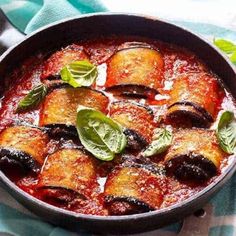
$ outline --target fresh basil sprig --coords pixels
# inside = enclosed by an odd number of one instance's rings
[[[94,82],[98,75],[98,71],[96,66],[92,64],[88,61],[75,61],[71,63],[62,68],[62,69],[60,72],[60,73],[62,80],[66,82],[75,88],[83,86],[90,86]]]
[[[231,154],[236,153],[236,123],[234,115],[234,113],[230,111],[224,111],[221,116],[218,124],[217,131],[216,130],[218,141],[222,150],[229,154]]]
[[[233,43],[227,40],[223,39],[214,39],[214,44],[220,49],[227,54],[227,55],[233,64],[234,63],[236,66],[236,44]]]
[[[76,126],[79,137],[82,144],[85,148],[87,150],[91,153],[97,158],[104,161],[109,161],[113,159],[115,154],[121,152],[125,147],[127,142],[126,137],[123,133],[122,127],[111,119],[106,116],[101,112],[93,109],[82,106],[79,106],[77,113],[77,121]]]
[[[147,149],[142,152],[142,155],[146,157],[152,156],[156,154],[159,154],[167,150],[170,145],[171,145],[172,139],[172,132],[166,128],[158,128],[156,129],[155,129],[152,143],[147,147]]]
[[[17,107],[16,112],[20,112],[28,110],[34,108],[43,100],[47,93],[47,88],[44,84],[40,84],[32,89],[24,98],[20,100]]]

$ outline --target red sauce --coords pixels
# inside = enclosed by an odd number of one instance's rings
[[[127,41],[144,41],[160,51],[164,61],[164,86],[159,90],[160,94],[158,98],[150,97],[146,100],[142,99],[134,99],[137,101],[152,107],[155,115],[162,116],[165,112],[168,101],[169,92],[176,77],[183,73],[190,72],[198,73],[203,72],[207,72],[211,73],[200,59],[190,52],[176,46],[146,39],[138,38],[116,38],[96,40],[77,43],[83,46],[91,61],[102,68],[107,62],[112,56],[120,44]],[[32,124],[38,125],[39,113],[40,107],[25,113],[15,113],[17,105],[22,97],[36,85],[40,83],[40,78],[45,68],[43,66],[46,59],[42,55],[37,55],[23,63],[22,67],[14,72],[7,79],[10,84],[1,101],[0,118],[0,131],[13,124],[20,121]],[[166,184],[162,186],[164,194],[164,199],[161,207],[166,207],[182,201],[197,193],[212,182],[214,178],[203,184],[197,185],[180,182],[172,177],[166,177]],[[46,200],[48,203],[73,211],[86,214],[107,215],[108,213],[103,203],[103,194],[102,192],[103,184],[101,184],[100,189],[92,193],[90,201],[81,202],[77,200],[68,205],[61,202],[50,200]],[[6,174],[23,190],[38,199],[42,199],[41,192],[37,190],[37,177],[28,175],[24,177],[21,176],[18,178],[8,171]],[[107,175],[117,163],[120,157],[116,157],[112,162],[102,162],[98,161],[98,176],[99,182],[104,182]],[[222,92],[218,101],[213,101],[218,106],[218,111],[223,108],[234,104],[229,94]],[[63,139],[59,141],[51,141],[49,150],[55,150],[63,143]],[[103,67],[99,76],[103,78],[106,76],[106,71]],[[99,90],[104,90],[104,85],[98,84],[94,87]],[[228,162],[227,159],[222,162],[221,170],[226,167]],[[111,101],[117,100],[111,94],[107,93]],[[152,160],[158,163],[163,158],[159,157]],[[157,119],[159,123],[161,119]]]

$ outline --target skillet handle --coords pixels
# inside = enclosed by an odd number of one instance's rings
[[[11,24],[1,9],[0,10],[0,49],[0,55],[6,50],[10,47],[17,43],[25,38],[25,34],[22,33]]]

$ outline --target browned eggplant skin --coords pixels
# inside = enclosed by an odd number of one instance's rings
[[[146,98],[153,97],[157,94],[158,94],[157,90],[148,87],[143,85],[136,85],[126,84],[122,84],[120,85],[116,85],[109,87],[106,88],[106,91],[110,92],[115,96],[121,96],[125,98]]]
[[[13,126],[8,128],[7,128],[0,133],[0,156],[2,161],[7,161],[7,158],[9,163],[14,163],[9,161],[11,159],[16,161],[14,162],[19,162],[26,170],[38,173],[40,169],[39,167],[42,165],[47,154],[47,144],[49,140],[47,134],[43,131],[37,128],[30,127],[24,126]]]
[[[173,143],[165,157],[165,163],[167,171],[170,175],[175,175],[178,179],[186,181],[205,181],[217,174],[219,170],[221,162],[225,156],[223,152],[220,148],[216,138],[215,131],[211,130],[197,129],[184,129],[178,130],[174,133]]]
[[[124,132],[128,138],[128,148],[135,150],[140,150],[146,146],[150,143],[153,133],[154,127],[154,120],[153,111],[148,107],[138,104],[134,102],[124,101],[118,102],[113,102],[110,107],[110,115],[112,119],[119,123],[125,128]]]
[[[123,44],[118,47],[118,51],[111,57],[108,63],[107,75],[106,88],[111,91],[119,91],[123,94],[129,96],[136,95],[140,96],[143,90],[145,97],[145,92],[150,92],[156,94],[161,86],[162,87],[163,74],[164,64],[162,56],[158,51],[154,49],[149,45],[145,43],[135,42],[128,42]],[[138,89],[138,93],[134,92]]]
[[[41,76],[41,80],[44,81],[45,79],[49,80],[53,79],[58,79],[60,71],[63,67],[70,63],[74,61],[83,60],[89,60],[88,56],[81,45],[73,44],[72,44],[61,50],[54,53],[48,58],[44,64],[44,67],[43,72]]]
[[[127,35],[127,32],[132,35],[141,35],[150,38],[154,38],[178,44],[183,47],[187,47],[208,63],[209,67],[213,69],[231,89],[233,95],[236,95],[235,71],[232,65],[213,47],[203,39],[186,30],[166,22],[150,17],[127,14],[118,14],[105,13],[97,15],[91,14],[75,19],[71,19],[43,29],[25,40],[3,55],[1,59],[1,78],[5,77],[6,72],[5,68],[9,65],[16,65],[23,60],[26,56],[34,54],[39,48],[43,50],[67,43],[67,40],[77,40],[79,34],[81,39],[85,40],[89,37],[98,37],[103,32],[104,36],[111,35]],[[188,214],[190,214],[206,203],[217,189],[220,189],[233,173],[235,169],[235,160],[234,160],[220,177],[200,193],[197,197],[193,196],[188,200],[183,203],[176,204],[171,211],[161,211],[151,212],[144,215],[119,217],[104,217],[102,220],[101,217],[82,215],[77,217],[72,213],[58,209],[39,201],[37,201],[27,194],[23,194],[14,184],[9,181],[6,176],[1,175],[1,179],[13,196],[23,202],[27,207],[46,220],[58,225],[65,226],[73,230],[84,229],[92,231],[95,233],[105,233],[107,232],[115,234],[134,233],[157,229],[157,228],[172,222],[179,220]],[[3,83],[7,80],[2,79]],[[68,33],[65,38],[65,32]],[[186,42],[192,42],[187,45]],[[133,27],[138,25],[140,27]],[[192,43],[195,45],[193,48]]]
[[[158,209],[162,203],[163,199],[163,194],[161,186],[164,184],[164,179],[160,171],[153,163],[143,162],[140,160],[132,159],[128,158],[125,162],[118,166],[114,168],[112,172],[108,176],[105,186],[104,194],[105,196],[105,203],[111,215],[125,215],[129,214],[140,213]]]
[[[89,88],[73,88],[69,86],[61,85],[60,84],[58,88],[56,84],[54,88],[52,88],[51,92],[47,95],[40,111],[40,120],[39,122],[40,126],[45,126],[51,128],[51,132],[50,132],[53,136],[65,134],[71,136],[76,136],[77,134],[75,127],[76,123],[76,119],[77,109],[78,105],[84,105],[84,106],[96,109],[105,113],[109,102],[107,97],[101,92],[96,91]]]
[[[72,196],[80,198],[85,199],[89,198],[91,193],[97,185],[96,178],[96,172],[95,168],[94,159],[89,156],[81,149],[71,148],[66,149],[61,149],[52,154],[47,157],[47,160],[39,176],[39,182],[37,188],[45,193],[44,198],[57,198],[57,194],[59,197],[58,191],[68,191],[69,198],[70,200]]]
[[[189,128],[193,127],[208,128],[215,119],[216,117],[220,96],[223,91],[218,82],[216,78],[212,75],[204,73],[186,73],[188,74],[181,75],[175,79],[172,90],[170,91],[170,95],[169,106],[168,111],[166,115],[166,120],[170,123],[176,127],[185,127]]]

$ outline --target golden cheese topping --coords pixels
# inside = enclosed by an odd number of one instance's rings
[[[144,107],[141,106],[134,103],[128,102],[114,102],[110,108],[110,112],[111,118],[119,123],[124,127],[128,129],[130,129],[138,133],[139,135],[144,137],[147,142],[150,142],[152,138],[154,127],[153,115]]]
[[[161,54],[157,51],[149,48],[131,48],[127,49],[124,49],[117,52],[108,62],[107,75],[106,87],[110,87],[115,85],[130,84],[137,85],[141,85],[158,90],[162,85],[163,74],[164,64]]]
[[[81,194],[85,194],[88,189],[89,188],[96,183],[96,172],[94,164],[93,159],[86,154],[82,151],[77,149],[62,149],[50,155],[49,155],[44,166],[39,178],[39,182],[38,187],[57,187],[72,190]]]
[[[174,133],[173,142],[172,140],[173,145],[169,148],[168,152],[165,158],[165,161],[168,161],[177,156],[182,155],[200,155],[209,160],[218,168],[220,167],[221,160],[222,160],[225,154],[223,152],[219,147],[215,133],[216,132],[212,130],[194,129],[184,129],[178,131]]]
[[[163,194],[160,185],[160,179],[154,174],[142,168],[128,167],[122,167],[124,168],[115,169],[108,177],[105,187],[105,196],[111,196],[115,198],[120,198],[118,197],[127,198],[134,198],[146,204],[150,207],[154,209],[158,209],[162,203],[163,199]]]
[[[0,134],[0,146],[4,148],[12,148],[19,151],[25,152],[25,153],[30,155],[30,156],[41,164],[43,164],[45,158],[47,154],[47,149],[48,137],[44,132],[39,129],[25,126],[15,126],[7,128]]]
[[[76,119],[77,109],[78,105],[82,105],[88,107],[96,109],[105,113],[108,103],[108,98],[100,92],[95,91],[87,88],[77,88],[67,87],[65,88],[54,89],[51,93],[46,96],[44,103],[40,112],[40,125],[43,126],[54,124],[76,125]]]

